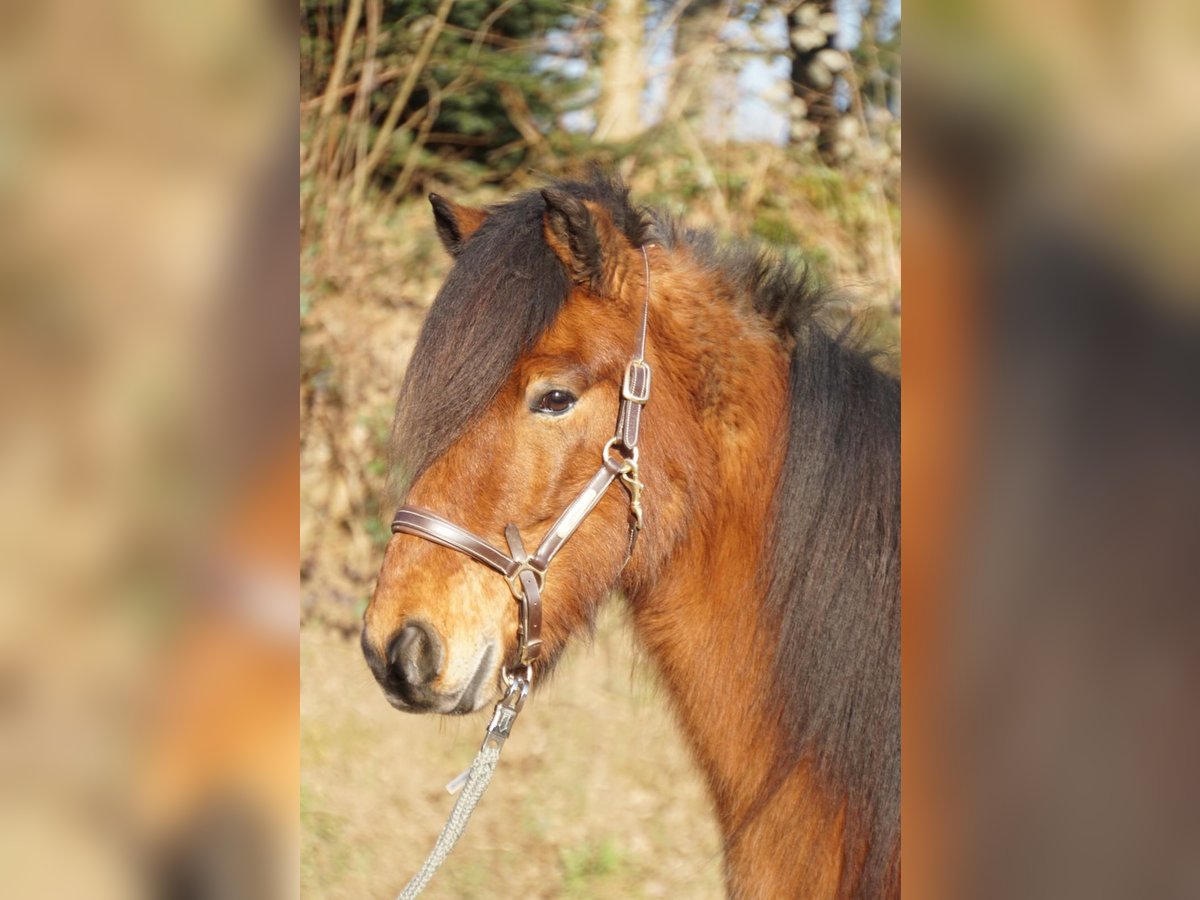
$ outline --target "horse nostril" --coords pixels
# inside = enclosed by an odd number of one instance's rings
[[[388,661],[394,676],[400,680],[411,685],[423,685],[432,681],[441,672],[444,656],[441,642],[430,627],[418,622],[413,622],[406,625],[393,640],[388,650]]]

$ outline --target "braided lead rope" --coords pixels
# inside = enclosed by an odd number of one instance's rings
[[[492,778],[500,757],[500,746],[487,744],[479,751],[471,765],[465,786],[455,804],[447,821],[438,837],[433,849],[419,871],[398,896],[398,900],[413,900],[423,891],[447,857],[464,831],[469,820]]]
[[[453,780],[447,787],[452,794],[465,777],[465,785],[431,851],[421,868],[399,895],[397,900],[413,900],[424,890],[457,842],[490,782],[497,766],[502,748],[511,731],[512,726],[528,695],[532,679],[532,668],[527,666],[524,672],[511,677],[504,697],[496,705],[480,749],[467,772]]]

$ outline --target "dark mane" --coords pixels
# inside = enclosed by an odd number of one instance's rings
[[[822,312],[828,301],[828,296],[817,289],[804,265],[766,250],[753,242],[722,240],[714,231],[688,227],[672,216],[649,211],[652,222],[648,237],[668,248],[686,247],[694,259],[708,267],[739,289],[738,295],[749,298],[754,312],[768,320],[783,337],[793,340]]]
[[[900,761],[899,562],[900,506],[900,395],[898,382],[875,368],[866,354],[843,345],[815,324],[800,336],[791,360],[788,444],[775,500],[774,551],[767,606],[781,617],[775,678],[796,758],[811,752],[820,770],[847,800],[846,859],[864,859],[864,870],[851,896],[890,896],[898,877]]]
[[[656,219],[654,238],[669,246],[686,245],[695,258],[715,269],[751,299],[754,311],[768,319],[793,346],[789,374],[790,401],[787,448],[775,497],[767,609],[780,623],[774,681],[792,753],[779,778],[805,757],[813,759],[824,778],[847,802],[845,859],[863,861],[863,870],[856,878],[850,866],[842,890],[849,896],[887,896],[898,883],[900,718],[899,673],[900,394],[898,381],[874,367],[871,356],[848,335],[834,336],[821,321],[826,298],[814,288],[804,269],[747,244],[719,244],[713,233],[688,229],[670,219]]]
[[[553,322],[569,293],[570,283],[565,267],[547,244],[542,230],[545,204],[539,191],[531,191],[488,209],[488,218],[464,245],[425,320],[410,361],[398,401],[394,448],[397,486],[400,492],[451,445],[478,413],[489,406],[520,358]],[[598,176],[587,182],[557,182],[550,186],[606,207],[616,224],[636,246],[642,244],[646,224],[642,214],[629,203],[628,189],[618,182]]]

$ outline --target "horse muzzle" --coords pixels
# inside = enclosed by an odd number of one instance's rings
[[[385,655],[380,655],[363,630],[362,647],[368,665],[392,706],[405,712],[452,714],[466,714],[482,708],[496,693],[499,675],[498,659],[499,649],[495,642],[486,643],[477,649],[466,665],[448,666],[446,645],[435,629],[418,619],[405,624],[389,641]]]

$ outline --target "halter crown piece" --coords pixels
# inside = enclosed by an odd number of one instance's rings
[[[480,751],[471,767],[447,786],[451,792],[464,788],[426,863],[397,899],[410,900],[422,891],[453,847],[492,776],[501,749],[527,697],[533,678],[532,665],[541,656],[542,596],[550,563],[618,478],[629,493],[630,529],[626,563],[631,556],[643,521],[638,445],[641,414],[650,396],[651,370],[645,358],[650,296],[650,269],[647,248],[644,244],[645,297],[634,352],[624,372],[616,431],[602,449],[600,468],[549,529],[531,557],[527,552],[516,524],[509,522],[504,529],[508,554],[477,535],[428,510],[405,505],[396,512],[391,527],[392,533],[414,535],[460,552],[503,576],[520,605],[518,639],[519,667],[515,674],[501,668],[507,688],[504,697],[496,706]]]

